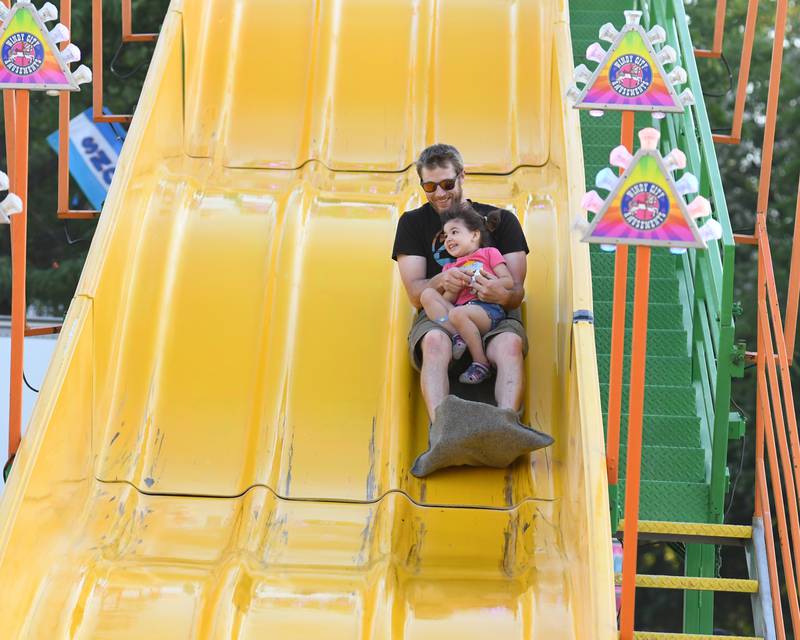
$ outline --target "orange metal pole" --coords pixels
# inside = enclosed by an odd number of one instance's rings
[[[636,254],[636,265],[633,326],[629,394],[628,444],[626,470],[625,533],[623,556],[623,570],[620,633],[620,640],[633,640],[634,613],[635,607],[635,582],[637,563],[639,503],[642,442],[642,424],[644,404],[644,382],[646,370],[647,328],[651,248],[646,246],[638,246]]]
[[[132,115],[103,115],[103,61],[102,36],[103,32],[102,25],[102,0],[92,0],[92,39],[93,45],[92,52],[93,94],[92,92],[93,116],[94,122],[115,123],[129,123],[132,119]]]
[[[763,521],[768,562],[770,588],[772,594],[781,594],[777,570],[777,560],[772,523],[767,492],[766,476],[764,468],[763,451],[762,457],[756,459],[756,502],[766,505],[760,515]],[[781,597],[773,597],[772,601],[776,632],[778,640],[786,640],[783,618]],[[763,434],[763,423],[761,427]]]
[[[712,48],[711,50],[695,49],[695,56],[699,58],[718,58],[721,56],[724,33],[725,16],[726,6],[726,0],[718,0],[715,18],[715,25]]]
[[[793,629],[800,630],[800,603],[798,603],[795,576],[789,540],[790,537],[787,524],[782,486],[779,470],[779,464],[772,424],[768,407],[769,402],[766,387],[766,380],[762,378],[757,381],[761,389],[761,401],[764,408],[763,417],[765,423],[766,447],[770,462],[769,467],[774,504],[777,517],[779,538],[784,575]],[[776,620],[776,625],[781,621]]]
[[[759,242],[759,259],[763,261],[767,300],[764,306],[769,308],[778,355],[778,363],[787,419],[787,426],[791,447],[791,452],[794,459],[794,481],[800,488],[800,436],[798,436],[797,421],[790,376],[786,340],[782,326],[777,291],[765,217],[759,217],[757,221]],[[773,371],[776,363],[771,358],[770,363]],[[796,534],[800,537],[800,529]],[[769,325],[765,328],[769,331]]]
[[[121,0],[122,10],[122,38],[123,42],[147,42],[157,40],[158,34],[153,33],[142,33],[140,34],[132,32],[132,13],[131,0]]]
[[[608,412],[606,457],[607,455],[607,472],[609,485],[614,486],[618,484],[621,408],[624,356],[625,321],[627,297],[627,285],[628,245],[619,244],[615,256],[615,269],[612,314]],[[634,112],[622,112],[621,142],[628,150],[632,151],[634,132]]]
[[[25,294],[26,276],[27,208],[29,94],[26,90],[15,90],[13,94],[14,108],[14,148],[11,190],[21,198],[23,205],[23,211],[11,217],[12,271],[12,300],[10,394],[9,417],[9,457],[17,452],[21,439],[23,375],[24,357],[24,340],[26,325],[26,298]]]
[[[58,172],[57,207],[58,214],[69,209],[69,132],[70,110],[70,91],[60,91],[59,96],[59,139]],[[71,30],[71,0],[62,0],[60,14],[61,21],[67,28]],[[62,46],[62,50],[70,43],[65,41]]]
[[[755,245],[757,244],[757,240],[754,235],[742,234],[733,234],[733,238],[736,244]]]
[[[768,204],[775,136],[779,94],[781,67],[782,63],[788,0],[777,0],[776,6],[775,29],[770,70],[764,139],[762,147],[761,162],[757,208],[757,216],[765,216]]]
[[[70,210],[69,205],[69,187],[70,183],[69,164],[69,141],[71,96],[69,91],[61,91],[59,95],[59,142],[58,165],[57,210],[57,218],[62,219],[95,219],[100,215],[100,211],[88,210]],[[62,0],[60,11],[61,22],[69,29],[71,29],[71,0]],[[61,45],[62,51],[68,44],[68,40]],[[96,56],[93,52],[93,61]]]
[[[771,394],[773,424],[775,424],[778,443],[777,451],[779,455],[779,459],[770,460],[770,467],[780,465],[786,486],[785,490],[789,513],[789,519],[792,549],[795,557],[800,558],[800,522],[798,522],[798,509],[797,494],[792,466],[791,453],[786,438],[786,432],[775,364],[774,359],[766,358],[767,371],[768,375],[766,380],[763,384],[764,392],[768,389]],[[769,330],[769,323],[766,307],[762,300],[759,304],[759,310],[762,326],[766,327],[765,331],[761,332],[760,341],[760,346],[767,354],[772,347],[772,336]],[[796,579],[800,584],[800,574],[796,574]],[[769,415],[764,410],[765,418]],[[762,384],[763,377],[758,383]],[[795,565],[796,572],[799,565]]]
[[[741,54],[736,96],[735,100],[731,131],[730,136],[715,134],[712,137],[715,142],[727,144],[738,144],[741,139],[741,134],[744,108],[746,103],[747,87],[749,80],[749,76],[758,10],[758,0],[749,0],[745,28],[742,52]]]
[[[788,286],[786,310],[784,323],[785,329],[785,340],[788,363],[792,363],[794,359],[797,320],[798,312],[798,304],[800,297],[800,181],[798,187],[792,248],[790,273]]]

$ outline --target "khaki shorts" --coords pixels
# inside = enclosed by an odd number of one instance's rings
[[[415,318],[408,335],[408,345],[409,355],[412,365],[418,372],[421,368],[422,360],[421,341],[425,334],[432,330],[438,330],[444,332],[443,328],[435,322],[429,319],[423,310],[420,310]],[[490,340],[500,333],[509,332],[519,336],[523,342],[523,355],[527,355],[528,343],[524,327],[521,320],[521,314],[519,309],[515,309],[507,313],[507,317],[503,320],[492,330],[483,335],[483,344],[485,349]]]

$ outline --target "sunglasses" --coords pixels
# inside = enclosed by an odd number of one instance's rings
[[[457,178],[450,178],[437,182],[429,181],[425,182],[421,182],[422,189],[427,193],[434,193],[439,186],[445,191],[450,191],[455,187],[457,182]]]

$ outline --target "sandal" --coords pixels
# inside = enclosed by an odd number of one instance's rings
[[[465,372],[460,375],[459,380],[461,383],[468,384],[478,384],[488,379],[491,375],[491,368],[479,362],[472,362]]]
[[[459,334],[455,334],[452,338],[452,356],[453,360],[459,360],[463,356],[467,349],[467,344]]]

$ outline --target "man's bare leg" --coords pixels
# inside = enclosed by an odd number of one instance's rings
[[[487,357],[497,370],[495,390],[495,399],[499,408],[519,411],[522,402],[524,375],[523,369],[522,338],[510,332],[504,332],[492,338],[487,346]]]
[[[422,393],[424,398],[431,423],[435,418],[435,410],[449,393],[448,367],[452,357],[452,340],[444,331],[435,329],[425,334],[421,342],[421,348],[423,356],[420,380]]]

